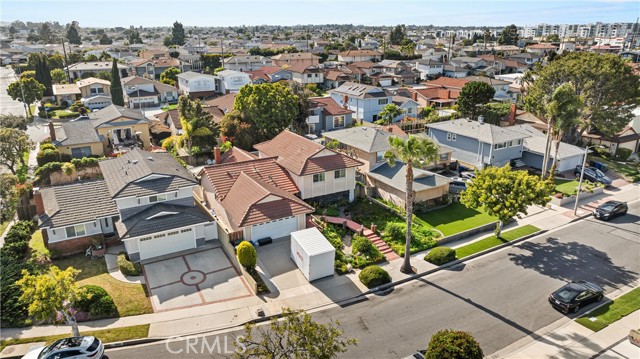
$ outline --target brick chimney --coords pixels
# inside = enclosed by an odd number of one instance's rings
[[[214,155],[215,163],[217,164],[221,164],[221,154],[220,147],[216,146],[215,148],[214,146]]]
[[[347,109],[348,105],[348,99],[349,101],[348,95],[343,95],[343,108],[346,109]]]
[[[511,106],[511,110],[509,114],[509,118],[508,122],[509,126],[511,126],[515,125],[515,121],[517,108],[515,103],[514,102]]]
[[[50,136],[50,137],[52,141],[56,141],[56,136],[53,122],[49,122],[48,125]]]
[[[33,196],[36,208],[36,214],[39,216],[45,214],[45,208],[41,193],[39,187],[34,187],[33,190]]]
[[[418,93],[414,91],[414,92],[411,93],[411,97],[413,101],[417,102],[418,100],[417,101],[418,95]]]

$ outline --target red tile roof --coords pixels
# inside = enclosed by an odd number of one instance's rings
[[[422,83],[425,85],[431,87],[442,87],[449,88],[449,87],[453,88],[462,89],[466,83],[470,81],[463,78],[458,78],[440,77],[440,78]]]
[[[434,88],[420,89],[413,90],[420,95],[427,99],[456,99],[459,97],[460,91],[456,90],[449,90],[449,89],[433,87]]]
[[[221,109],[226,113],[232,110],[234,105],[236,94],[232,93],[223,96],[212,99],[205,101],[205,104],[209,106],[213,106],[217,107]]]
[[[295,174],[300,176],[324,172],[338,169],[361,166],[362,163],[347,156],[328,149],[321,145],[289,131],[284,130],[270,141],[269,140],[253,146],[258,150],[268,156],[278,156],[278,164]],[[334,153],[329,155],[313,157],[324,151],[328,151]]]
[[[323,107],[324,112],[329,115],[341,115],[345,114],[354,113],[354,111],[341,107],[333,98],[329,97],[325,97],[321,98],[312,98],[309,100],[312,106],[314,105],[318,107]]]
[[[221,155],[221,161],[223,164],[228,163],[234,163],[248,161],[257,159],[258,157],[248,152],[236,147],[235,146]]]

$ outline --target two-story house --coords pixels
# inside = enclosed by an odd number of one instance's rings
[[[390,75],[395,82],[399,84],[415,84],[416,80],[420,78],[420,74],[417,70],[407,63],[403,61],[395,60],[384,60],[376,64],[382,68],[382,72],[387,75]]]
[[[326,89],[331,89],[336,88],[340,86],[346,82],[352,82],[355,80],[355,76],[353,75],[351,70],[345,68],[344,70],[334,69],[324,69],[324,81],[322,85]]]
[[[131,261],[140,261],[198,247],[218,237],[218,228],[210,216],[195,206],[192,190],[197,186],[197,180],[168,153],[154,153],[138,150],[134,150],[120,157],[100,162],[100,169],[105,179],[74,182],[69,184],[38,189],[33,192],[45,245],[51,250],[56,250],[65,255],[82,252],[92,244],[102,244],[105,240],[122,241]]]
[[[426,80],[433,77],[440,76],[443,74],[444,64],[438,61],[433,60],[429,59],[417,59],[413,64],[415,69],[420,73],[420,77]]]
[[[347,82],[337,88],[329,91],[330,95],[339,106],[345,107],[354,112],[356,119],[368,122],[373,122],[378,120],[378,116],[383,107],[392,102],[393,95],[380,88],[374,86],[350,82]]]
[[[156,59],[144,59],[131,62],[131,66],[134,76],[146,77],[152,79],[159,80],[162,73],[172,67],[184,72],[190,71],[192,67],[187,63],[183,63],[180,59],[169,57]]]
[[[286,69],[281,68],[273,66],[263,66],[256,70],[246,72],[249,76],[253,84],[271,83],[283,80],[292,80],[292,73]]]
[[[292,73],[292,80],[299,83],[304,85],[311,84],[321,85],[324,81],[324,74],[323,70],[316,66],[308,66],[304,64],[297,64],[286,68],[286,70]]]
[[[101,72],[111,72],[112,66],[112,62],[108,61],[102,61],[100,62],[82,62],[70,65],[64,68],[65,72],[69,73],[72,80],[77,80],[82,78],[83,74],[89,73],[94,74]],[[120,71],[120,77],[127,77],[128,73],[129,67],[121,63],[117,63],[117,67]]]
[[[355,168],[363,163],[337,152],[287,130],[285,130],[271,140],[254,145],[261,158],[270,157],[277,157],[277,163],[287,170],[300,190],[300,198],[309,201],[334,201],[341,198],[348,199],[350,203],[354,200],[355,180]]]
[[[111,85],[110,81],[90,77],[78,81],[72,84],[57,84],[52,86],[53,96],[55,102],[59,104],[65,102],[69,105],[78,100],[84,99],[83,103],[91,110],[105,107],[111,104],[110,95],[110,89]]]
[[[355,62],[368,61],[372,61],[376,62],[382,60],[382,53],[378,51],[374,50],[350,50],[346,51],[338,53],[338,61],[347,63],[347,64]]]
[[[228,70],[239,71],[241,72],[254,71],[264,66],[271,66],[271,60],[263,56],[257,55],[237,55],[232,57],[225,59],[224,68]]]
[[[243,86],[251,83],[251,79],[247,73],[237,71],[229,70],[224,70],[217,73],[218,91],[223,94],[227,94],[232,92],[237,93],[240,89]]]
[[[216,95],[218,91],[217,83],[218,83],[216,76],[189,71],[177,75],[178,81],[178,88],[179,94],[188,96],[194,99],[212,97]]]
[[[330,97],[326,97],[322,98],[313,98],[309,99],[309,115],[307,119],[308,133],[320,136],[322,132],[345,128],[352,126],[352,117],[353,111],[340,106]]]
[[[141,108],[160,106],[161,104],[178,101],[178,88],[146,78],[135,76],[121,79],[125,102],[129,108]]]
[[[397,162],[396,166],[390,166],[384,158],[384,153],[391,149],[389,142],[389,137],[407,137],[397,126],[363,126],[323,133],[328,141],[336,140],[339,144],[339,150],[362,163],[358,168],[358,181],[362,182],[378,196],[390,201],[399,206],[404,207],[406,195],[406,187],[405,183],[406,165],[401,162]],[[414,181],[413,186],[415,202],[419,202],[440,199],[449,192],[449,180],[445,177],[434,173],[426,169],[414,168]],[[452,150],[444,146],[439,146],[439,152],[440,156],[437,162],[425,167],[430,168],[447,166],[450,162]]]

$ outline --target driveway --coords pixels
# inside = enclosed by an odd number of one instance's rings
[[[221,247],[216,247],[194,252],[187,253],[170,258],[146,263],[143,267],[145,278],[154,310],[156,312],[185,308],[226,301],[253,296],[244,280],[233,266]]]

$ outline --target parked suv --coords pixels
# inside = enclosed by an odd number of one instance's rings
[[[601,171],[594,167],[586,167],[584,170],[584,175],[583,179],[585,179],[595,183],[597,182],[601,183],[606,186],[610,186],[612,184],[612,180]],[[582,169],[582,165],[577,165],[574,171],[575,176],[579,179]]]

